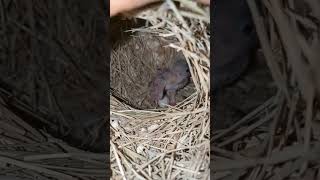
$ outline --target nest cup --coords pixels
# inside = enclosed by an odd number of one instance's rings
[[[209,33],[209,10],[192,1],[170,1],[162,2],[158,6],[135,15],[143,20],[137,20],[137,24],[127,21],[116,19],[111,24],[113,30],[112,35],[113,40],[111,56],[111,92],[110,97],[111,151],[111,169],[113,173],[113,179],[120,179],[124,177],[128,179],[186,179],[191,177],[197,179],[207,179],[209,175],[209,153],[210,145],[209,130],[210,126],[209,117],[210,100],[209,95],[209,56],[210,52]],[[177,92],[177,105],[173,107],[156,108],[150,99],[150,84],[158,69],[171,67],[177,59],[184,59],[188,64],[191,75],[188,85]]]
[[[94,125],[98,125],[89,114],[100,117],[96,119],[102,119],[106,112],[105,92],[106,88],[106,75],[107,71],[104,60],[108,57],[105,21],[105,11],[102,1],[85,1],[81,0],[61,1],[6,1],[1,1],[0,26],[1,36],[0,40],[1,54],[0,62],[1,66],[0,104],[0,179],[55,179],[63,180],[86,179],[105,179],[109,176],[106,161],[109,157],[104,153],[92,153],[89,147],[79,147],[72,136],[76,134],[69,131],[75,125],[79,125],[78,130],[82,130],[92,127],[90,122],[86,128],[84,124],[90,121]],[[94,140],[86,130],[81,137],[83,141],[87,137],[90,142]],[[106,135],[102,135],[105,143]]]
[[[122,34],[117,41],[117,45],[113,47],[111,55],[111,87],[115,97],[119,99],[124,103],[136,109],[149,109],[156,108],[155,103],[151,100],[150,93],[150,85],[158,70],[169,68],[179,59],[186,60],[182,53],[168,46],[168,44],[175,41],[172,39],[160,37],[149,33],[137,32],[135,33],[127,32],[127,36]],[[177,103],[181,102],[196,91],[191,79],[186,87],[179,90],[177,94]],[[119,20],[113,23],[125,24],[126,22]]]

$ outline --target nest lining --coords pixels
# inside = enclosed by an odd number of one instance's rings
[[[199,7],[198,4],[191,1],[180,1],[176,4],[169,0],[154,9],[144,11],[137,15],[140,19],[144,19],[148,22],[148,26],[141,27],[133,29],[132,32],[138,32],[138,48],[146,46],[147,42],[152,42],[138,54],[142,55],[145,50],[150,58],[146,57],[141,57],[137,62],[137,67],[142,66],[148,61],[152,63],[147,63],[153,74],[158,67],[164,67],[168,66],[178,57],[182,55],[188,63],[191,74],[190,85],[178,92],[182,101],[178,98],[180,102],[177,106],[160,109],[150,109],[146,103],[146,109],[141,109],[133,108],[124,101],[120,100],[111,93],[111,122],[111,169],[113,173],[112,179],[119,179],[123,178],[132,179],[186,179],[192,177],[196,179],[208,179],[209,175],[209,151],[210,147],[209,134],[209,109],[210,105],[209,90],[209,57],[210,47],[207,21],[209,16],[208,12]],[[181,20],[181,14],[174,14],[171,10],[175,11],[178,6],[184,10],[190,10],[184,20]],[[144,87],[148,84],[149,76],[141,76],[145,82]],[[129,73],[132,66],[121,66],[119,65],[115,67],[123,67]],[[137,71],[133,67],[131,73],[142,74],[146,71]],[[161,48],[154,49],[150,48],[153,53],[147,52],[149,47],[155,45]],[[196,15],[189,12],[198,13],[197,16],[190,18],[190,15]],[[123,61],[116,61],[113,63],[119,63]],[[120,48],[127,46],[129,42]],[[129,46],[135,47],[135,43]],[[183,98],[184,90],[186,95]],[[133,54],[137,51],[129,52]],[[118,93],[122,95],[126,93]]]
[[[157,69],[169,68],[177,59],[183,57],[183,55],[174,49],[169,47],[164,47],[171,41],[160,37],[154,36],[152,34],[144,33],[134,33],[136,34],[112,51],[111,66],[111,88],[117,92],[118,98],[125,99],[126,103],[134,108],[143,109],[148,109],[155,108],[155,104],[150,100],[150,84],[156,73]],[[191,80],[186,87],[178,91],[177,96],[177,102],[181,102],[195,92],[195,88]]]

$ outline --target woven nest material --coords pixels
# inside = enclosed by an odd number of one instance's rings
[[[0,163],[0,179],[4,179],[4,176],[15,176],[24,179],[104,179],[108,177],[107,170],[106,155],[87,152],[74,147],[62,140],[63,134],[67,133],[70,126],[76,124],[80,125],[80,130],[85,128],[83,124],[87,119],[83,113],[89,108],[93,109],[93,114],[97,115],[100,107],[104,117],[106,103],[96,93],[100,88],[87,86],[86,76],[99,82],[104,81],[106,70],[101,59],[107,58],[104,44],[106,35],[104,25],[103,9],[100,8],[99,2],[73,0],[69,1],[18,1],[2,0],[0,4],[0,38]],[[66,113],[74,114],[81,117],[73,121]],[[87,133],[83,139],[87,139],[91,135]],[[105,92],[105,81],[102,88]],[[84,121],[79,121],[82,116]],[[102,97],[106,97],[103,92]]]
[[[8,109],[4,100],[0,98],[0,114],[1,120],[0,133],[1,131],[0,140],[0,169],[1,175],[16,177],[23,179],[64,179],[68,180],[85,179],[104,179],[107,177],[106,172],[107,167],[105,154],[98,154],[86,152],[71,146],[59,139],[54,138],[44,131],[38,130],[28,124],[23,120],[17,116]]]
[[[248,2],[267,63],[274,80],[278,87],[278,93],[232,126],[222,131],[215,131],[212,138],[215,144],[212,148],[213,153],[212,160],[212,178],[219,179],[319,179],[319,174],[319,123],[320,117],[319,104],[319,84],[320,76],[318,70],[320,66],[318,59],[319,49],[319,35],[320,5],[319,1],[280,1],[276,0],[264,1],[249,1]]]
[[[169,41],[165,41],[165,39],[151,35],[147,33],[134,33],[132,38],[126,40],[126,42],[119,46],[112,52],[111,63],[111,81],[112,93],[119,98],[121,98],[129,105],[137,109],[148,109],[155,107],[154,103],[151,100],[150,93],[150,83],[155,75],[156,75],[157,69],[169,68],[176,60],[183,58],[183,55],[172,48],[164,46],[171,42]],[[189,82],[188,86],[179,91],[177,98],[178,103],[182,101],[192,94],[195,90],[193,84]]]
[[[192,1],[174,1],[168,0],[153,9],[141,12],[135,16],[146,21],[148,25],[131,30],[135,35],[124,44],[113,49],[111,64],[112,79],[111,86],[114,91],[111,94],[111,148],[111,167],[114,179],[185,179],[189,178],[202,179],[209,179],[209,150],[210,146],[209,133],[210,126],[209,117],[210,98],[209,93],[209,54],[210,50],[209,35],[209,10]],[[157,68],[168,67],[178,57],[184,57],[188,64],[192,75],[190,84],[178,93],[178,103],[176,107],[154,108],[147,99],[148,85]]]

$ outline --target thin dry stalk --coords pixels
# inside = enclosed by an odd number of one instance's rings
[[[314,58],[318,51],[313,49],[319,41],[319,27],[315,21],[320,8],[315,1],[301,1],[291,0],[286,2],[273,0],[265,1],[247,0],[249,5],[265,57],[272,76],[278,87],[278,94],[250,113],[236,124],[224,131],[216,132],[213,138],[217,147],[213,148],[214,154],[212,158],[215,165],[212,166],[213,176],[219,179],[237,178],[252,179],[287,179],[296,178],[301,179],[316,178],[314,167],[318,167],[316,155],[319,150],[319,130],[318,126],[319,114],[318,84],[319,78],[315,69],[319,67]]]
[[[139,68],[132,68],[137,64],[153,71],[159,66],[168,64],[170,57],[165,61],[158,61],[157,56],[152,56],[157,52],[156,48],[148,49],[152,44],[135,52],[136,56],[127,50],[135,46],[129,46],[130,40],[119,47],[113,54],[112,66],[116,68],[113,73],[117,73],[118,81],[114,81],[117,89],[124,87],[121,93],[122,99],[111,96],[111,112],[112,124],[111,143],[116,147],[117,151],[112,153],[113,175],[114,179],[121,177],[143,179],[205,179],[209,177],[209,159],[210,142],[209,132],[210,128],[209,115],[210,100],[209,73],[210,64],[209,59],[210,50],[209,19],[208,9],[203,8],[193,2],[167,0],[155,8],[140,13],[136,17],[148,21],[147,26],[131,29],[130,33],[136,33],[141,37],[133,37],[138,44],[141,38],[145,44],[149,44],[149,35],[152,41],[162,40],[161,48],[180,53],[185,57],[192,75],[192,83],[195,87],[190,87],[192,92],[179,102],[177,106],[159,109],[144,108],[138,109],[132,107],[140,103],[129,103],[141,97],[137,93],[136,97],[129,94],[137,89],[142,94],[147,93],[142,88],[147,87],[140,82],[148,81],[145,77],[150,75],[140,76],[135,74],[140,73]],[[151,54],[151,60],[144,58],[142,54]],[[135,82],[132,86],[120,84],[119,79],[128,84]],[[136,59],[131,61],[124,54]],[[128,62],[134,62],[133,65],[127,66]],[[127,103],[119,102],[125,99]],[[139,79],[134,79],[136,75]],[[126,88],[131,88],[129,92]]]

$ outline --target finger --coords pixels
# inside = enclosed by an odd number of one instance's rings
[[[159,1],[160,0],[110,0],[110,16],[113,16],[121,12],[129,11],[134,9],[139,8],[151,3]]]

